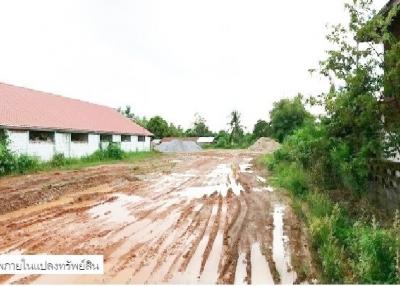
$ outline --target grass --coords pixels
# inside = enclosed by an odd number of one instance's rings
[[[304,221],[308,229],[315,260],[319,266],[321,274],[320,280],[324,283],[356,283],[379,284],[393,284],[400,283],[400,214],[396,214],[393,220],[393,224],[388,223],[388,227],[384,227],[378,223],[373,216],[369,218],[352,216],[342,204],[347,202],[333,202],[329,195],[329,191],[324,191],[311,184],[310,176],[299,163],[280,159],[273,155],[267,155],[259,160],[273,173],[270,182],[273,186],[282,188],[288,192],[292,199],[294,212]]]
[[[148,152],[125,152],[116,147],[111,147],[104,150],[99,150],[90,155],[79,158],[67,158],[62,154],[57,154],[53,156],[52,160],[45,162],[40,161],[37,157],[26,155],[13,155],[10,171],[2,175],[7,175],[30,174],[43,171],[79,169],[107,164],[130,163],[138,162],[162,156],[162,154],[154,151]]]
[[[79,169],[107,164],[132,163],[134,163],[149,159],[156,158],[162,156],[162,154],[158,152],[150,151],[152,152],[126,152],[123,158],[121,159],[106,158],[104,159],[94,158],[90,156],[85,157],[81,158],[68,158],[61,164],[56,164],[52,161],[46,162],[41,164],[38,171],[48,171],[58,169],[62,170]]]

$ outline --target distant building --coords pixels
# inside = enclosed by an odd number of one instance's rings
[[[119,144],[124,151],[149,151],[152,133],[122,115],[112,108],[65,97],[6,84],[0,82],[0,129],[6,130],[10,143],[10,149],[19,154],[26,154],[36,156],[45,161],[49,160],[56,154],[63,154],[67,157],[80,157],[91,154],[100,148],[105,148],[111,141]]]
[[[196,143],[200,145],[205,145],[214,143],[215,137],[200,137],[198,138]]]

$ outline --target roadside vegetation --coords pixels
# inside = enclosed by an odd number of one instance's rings
[[[303,112],[304,120],[295,120],[296,116],[286,113],[286,104],[276,104],[274,114],[281,113],[278,120],[286,123],[290,121],[291,126],[278,127],[279,133],[274,136],[284,145],[273,154],[265,156],[262,161],[272,174],[272,184],[287,190],[292,198],[294,209],[307,226],[315,257],[320,269],[322,282],[329,283],[339,283],[396,284],[400,283],[400,216],[398,211],[385,216],[380,213],[388,210],[378,210],[367,197],[368,190],[370,186],[368,166],[372,160],[379,160],[399,149],[399,121],[389,115],[387,106],[382,103],[383,89],[397,102],[400,95],[399,89],[392,93],[393,89],[400,86],[400,57],[400,44],[388,31],[388,26],[400,8],[396,7],[386,15],[377,14],[371,7],[371,0],[356,0],[345,6],[350,16],[349,26],[338,25],[333,27],[327,38],[336,47],[327,52],[327,58],[321,62],[320,68],[316,70],[331,80],[331,87],[328,92],[308,99],[308,103],[323,106],[326,113],[315,120],[310,115]],[[392,48],[384,55],[375,43],[385,43]],[[271,130],[273,135],[274,116],[271,116]],[[388,126],[383,119],[383,114],[392,125]],[[304,104],[297,99],[297,104]]]
[[[78,169],[80,168],[94,166],[106,163],[133,162],[157,156],[159,156],[159,154],[155,152],[125,152],[116,144],[110,144],[107,148],[97,151],[90,155],[79,158],[67,158],[62,154],[55,154],[51,160],[47,162],[42,162],[36,157],[23,154],[19,155],[12,152],[8,147],[8,140],[4,130],[0,130],[0,176],[16,174],[21,174],[32,173],[40,171],[46,171],[56,169]]]

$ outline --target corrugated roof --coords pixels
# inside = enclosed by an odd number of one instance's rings
[[[79,131],[103,133],[126,134],[130,134],[151,136],[152,135],[149,131],[122,115],[116,110],[112,108],[52,94],[6,84],[0,82],[0,126],[5,126],[11,128],[42,129],[73,131]]]

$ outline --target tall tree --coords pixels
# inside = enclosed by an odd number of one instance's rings
[[[243,127],[241,124],[241,114],[236,110],[235,110],[231,112],[230,117],[230,122],[228,123],[230,127],[230,139],[229,139],[231,144],[234,143],[239,143],[242,136],[243,136],[244,132]]]
[[[267,121],[263,120],[258,120],[254,127],[253,132],[253,137],[257,139],[263,137],[269,137],[271,134],[271,129],[270,125]]]
[[[169,132],[169,127],[167,121],[165,120],[160,116],[155,116],[150,119],[147,125],[147,129],[151,132],[153,133],[156,138],[162,138],[168,136]]]
[[[135,119],[135,114],[132,112],[131,107],[130,105],[126,105],[124,109],[123,109],[120,107],[116,110],[126,117],[133,120]]]
[[[303,96],[299,95],[292,99],[283,99],[279,101],[274,103],[274,107],[270,113],[271,123],[271,130],[272,136],[282,143],[286,136],[291,135],[295,130],[304,125],[305,121],[312,119],[312,117],[310,113],[306,111],[305,107],[302,101],[302,97]]]
[[[213,136],[213,132],[210,130],[204,117],[200,116],[197,112],[195,115],[195,120],[193,124],[193,127],[187,130],[186,133],[187,136],[198,137],[202,137]]]

